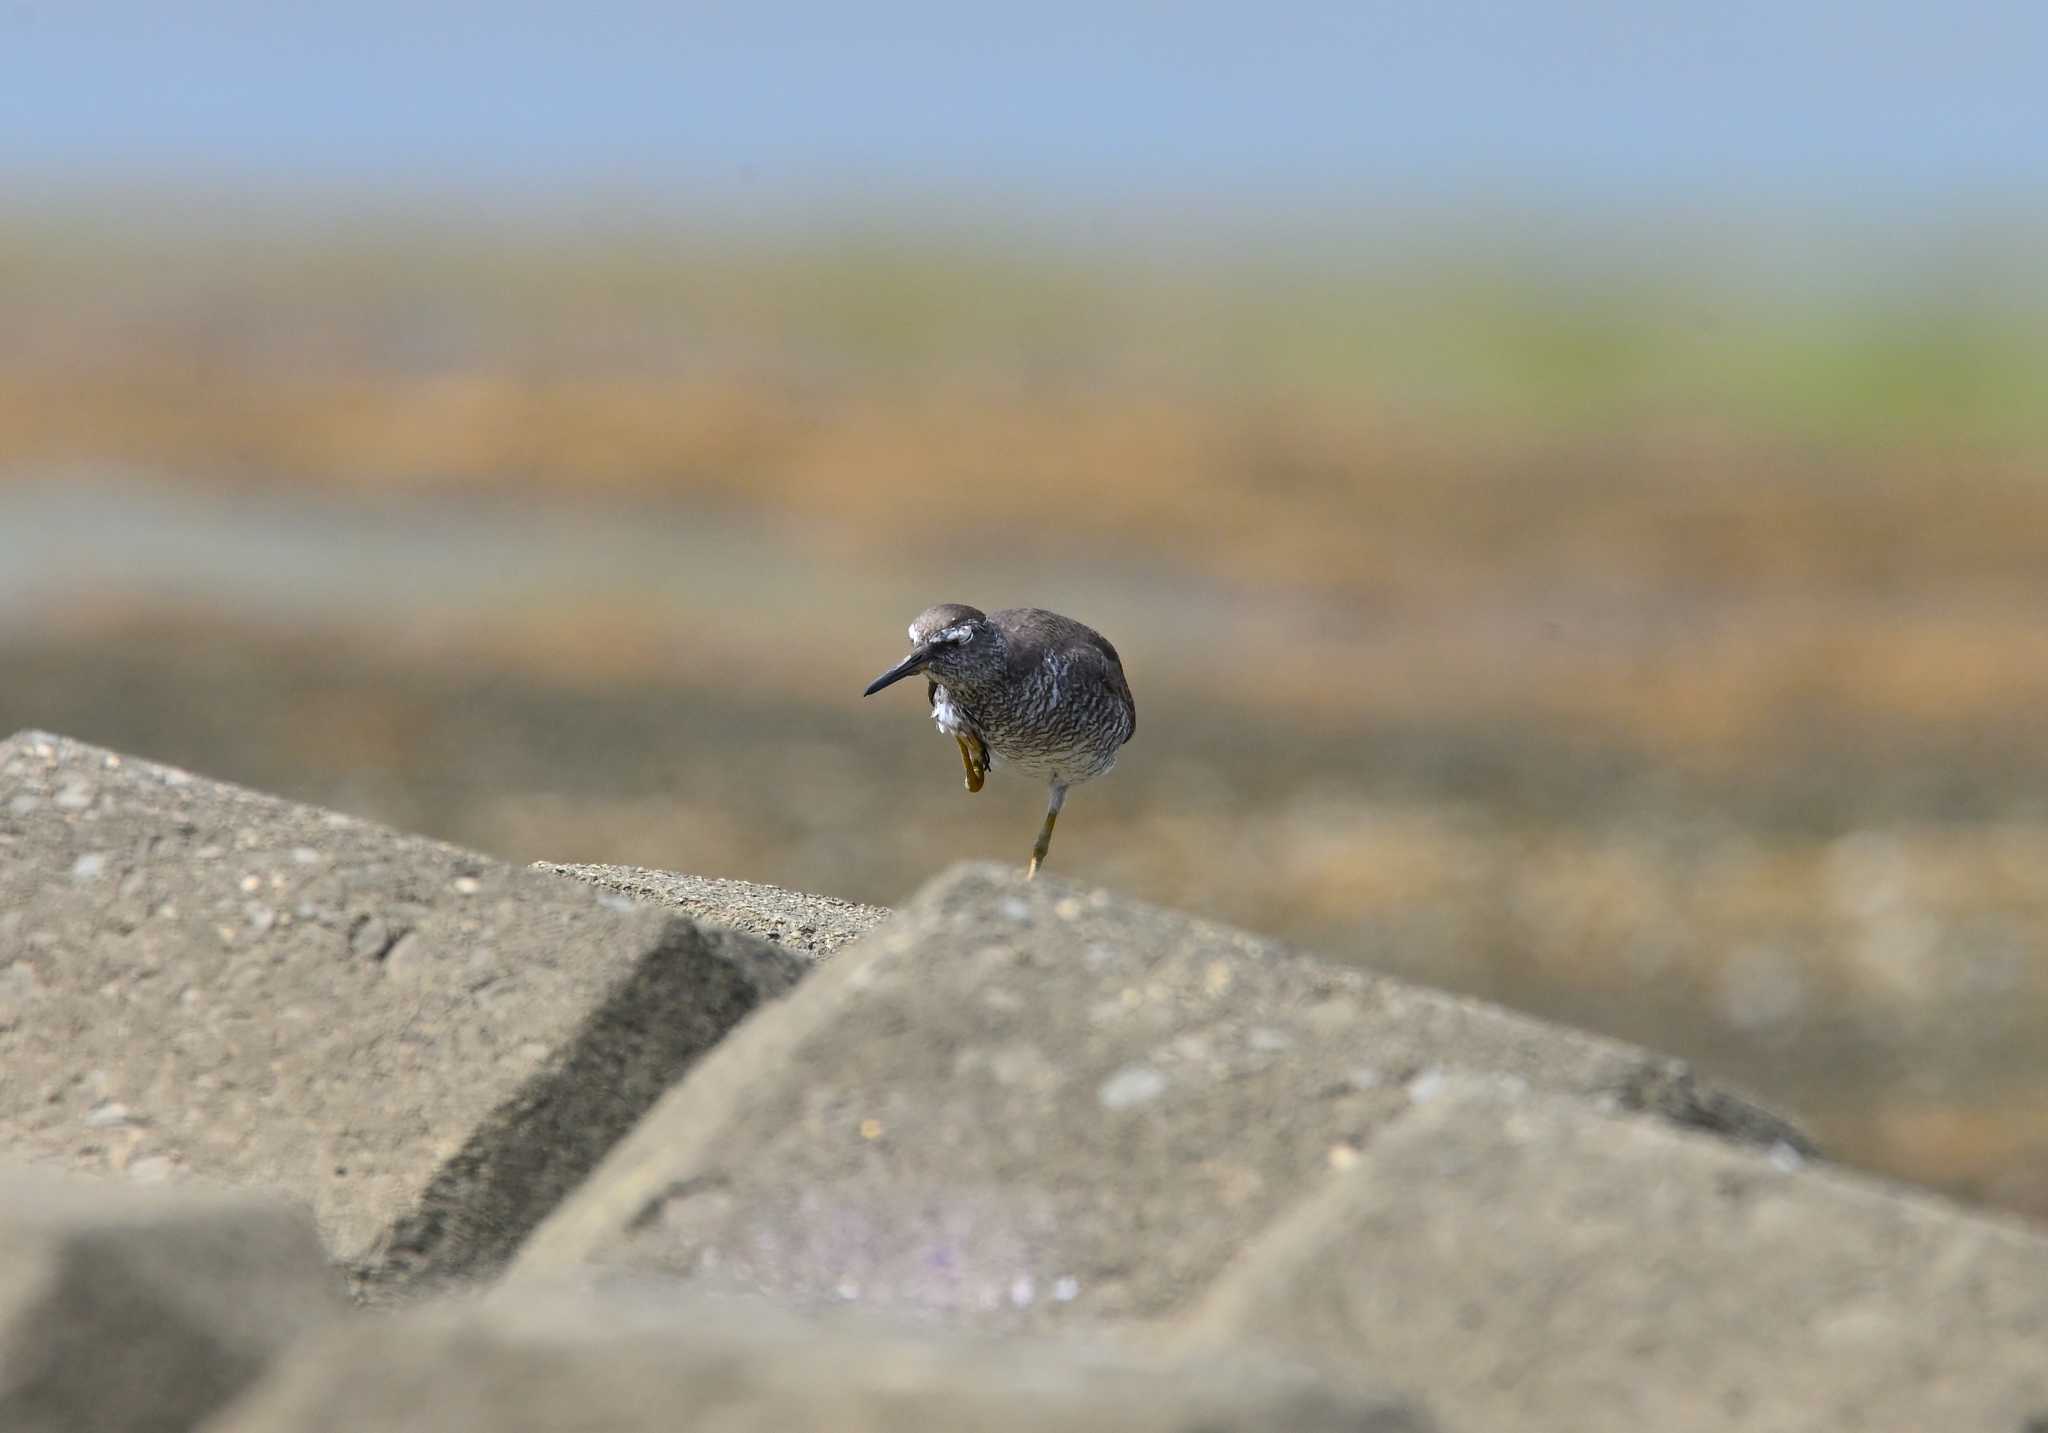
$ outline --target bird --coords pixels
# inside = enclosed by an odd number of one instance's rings
[[[918,672],[926,675],[928,700],[935,725],[958,742],[968,793],[981,791],[989,770],[1004,765],[1048,782],[1048,808],[1024,875],[1032,880],[1046,860],[1054,827],[1070,787],[1107,774],[1136,730],[1135,704],[1118,652],[1108,639],[1079,621],[1040,608],[1010,608],[988,613],[959,602],[929,606],[909,625],[910,653],[870,683],[863,694],[868,697]]]

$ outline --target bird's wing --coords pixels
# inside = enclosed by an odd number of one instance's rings
[[[1122,689],[1124,710],[1126,715],[1125,730],[1120,745],[1128,742],[1134,737],[1137,727],[1135,701],[1130,689],[1128,681],[1124,679],[1120,663],[1114,666]]]
[[[1135,703],[1117,651],[1107,638],[1090,628],[1075,623],[1076,633],[1083,644],[1076,649],[1076,658],[1080,664],[1094,668],[1107,686],[1119,694],[1126,719],[1124,732],[1119,744],[1127,743],[1136,733]]]
[[[1092,676],[1118,695],[1125,716],[1124,729],[1119,745],[1130,740],[1136,729],[1135,704],[1117,651],[1107,638],[1079,621],[1043,609],[1025,608],[998,611],[991,616],[1039,638],[1043,648],[1059,649],[1069,666],[1069,675],[1084,680]],[[1031,668],[1047,660],[1043,651],[1027,657],[1030,647],[1012,647],[1011,678],[1021,682],[1035,679]]]

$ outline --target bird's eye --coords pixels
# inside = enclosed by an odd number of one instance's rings
[[[965,626],[956,626],[944,630],[939,635],[939,640],[952,644],[963,644],[968,641],[971,636],[971,630]]]

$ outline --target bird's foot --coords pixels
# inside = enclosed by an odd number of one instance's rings
[[[979,737],[967,734],[956,734],[965,770],[965,788],[970,793],[977,793],[983,788],[988,768],[988,753],[985,745]]]

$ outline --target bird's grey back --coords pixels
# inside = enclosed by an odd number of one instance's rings
[[[1135,703],[1118,652],[1110,641],[1092,628],[1071,618],[1040,608],[1011,608],[989,614],[990,620],[1009,637],[1009,661],[1013,675],[1021,685],[1029,683],[1035,671],[1051,657],[1065,674],[1061,685],[1084,705],[1115,707],[1121,723],[1116,746],[1129,741],[1136,730]]]

